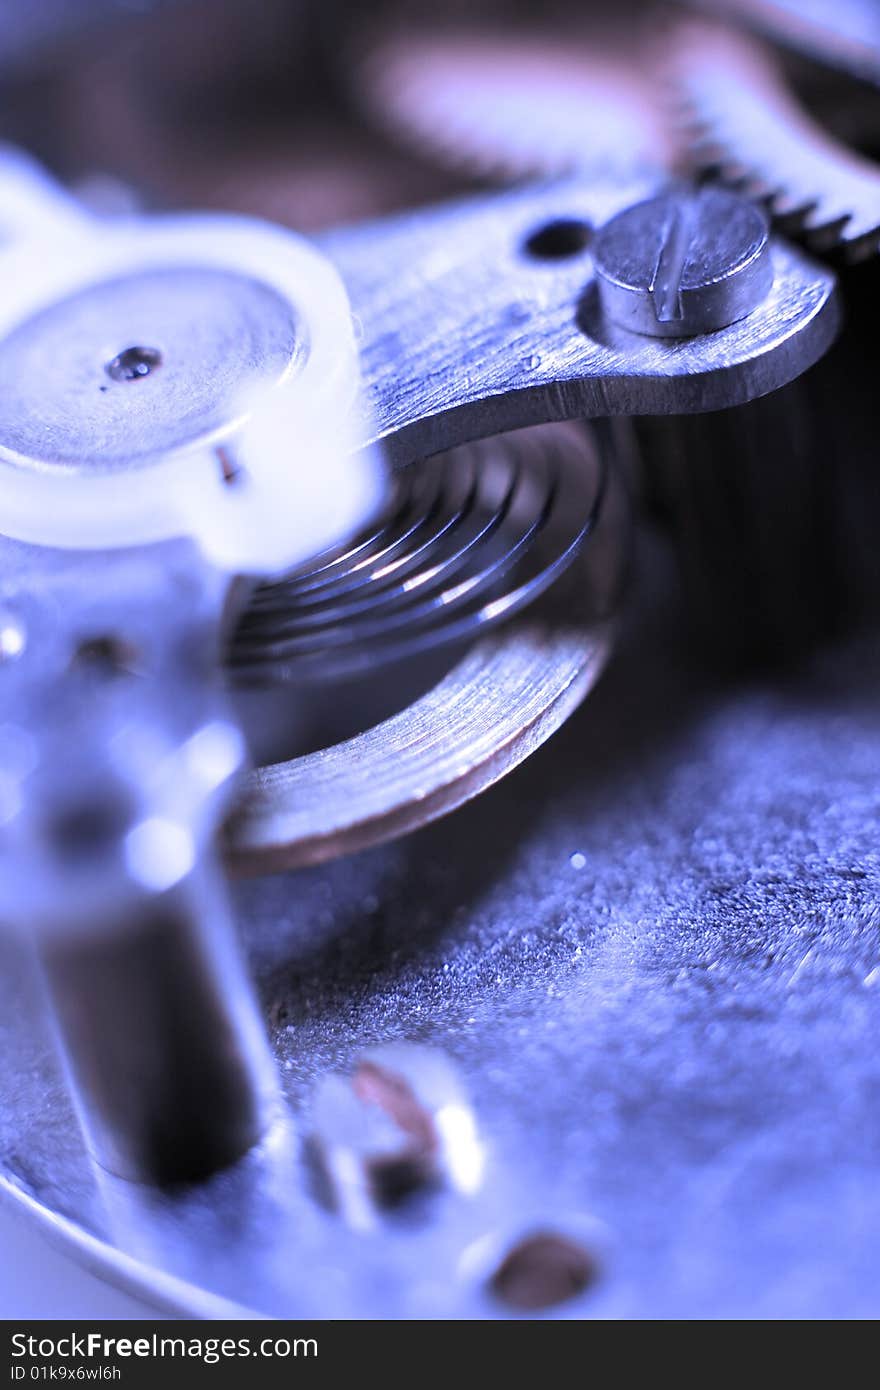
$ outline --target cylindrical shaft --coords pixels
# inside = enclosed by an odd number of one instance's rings
[[[193,1181],[235,1160],[259,1138],[269,1122],[275,1090],[271,1058],[214,866],[199,866],[170,892],[144,902],[127,923],[114,923],[113,929],[48,945],[42,955],[62,1048],[84,1129],[100,1164],[120,1176],[163,1184]]]

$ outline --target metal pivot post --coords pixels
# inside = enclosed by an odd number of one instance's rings
[[[202,1177],[239,1156],[265,1131],[275,1093],[272,1063],[234,937],[215,845],[247,754],[219,686],[226,623],[249,578],[286,571],[363,521],[382,497],[385,479],[373,453],[353,450],[345,426],[357,386],[354,334],[345,291],[332,266],[295,236],[241,219],[200,217],[94,222],[20,155],[0,153],[0,182],[6,215],[0,242],[0,496],[0,731],[0,919],[15,923],[34,941],[47,980],[62,1053],[89,1145],[102,1164],[118,1175],[166,1184]]]
[[[196,1178],[238,1157],[266,1128],[275,1092],[272,1063],[234,935],[214,841],[244,760],[244,744],[217,683],[219,624],[228,583],[185,541],[104,553],[52,551],[5,541],[0,554],[5,628],[19,639],[0,666],[4,753],[0,802],[0,910],[32,935],[46,977],[63,1054],[81,1119],[94,1153],[106,1168],[125,1177],[164,1182]]]

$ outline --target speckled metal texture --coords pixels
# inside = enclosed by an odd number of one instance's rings
[[[477,802],[415,836],[331,865],[240,884],[236,894],[293,1118],[264,1149],[197,1191],[162,1197],[94,1176],[85,1164],[46,1040],[33,1016],[22,962],[6,960],[3,972],[0,1148],[5,1183],[88,1258],[171,1306],[204,1313],[242,1305],[261,1312],[326,1316],[500,1316],[469,1248],[493,1233],[505,1240],[537,1218],[590,1244],[602,1272],[589,1292],[556,1310],[563,1317],[876,1317],[880,1226],[877,1030],[880,1019],[876,820],[880,790],[880,665],[875,635],[826,651],[798,675],[726,687],[700,677],[689,661],[665,562],[649,564],[624,650],[584,709],[533,759]],[[304,1156],[314,1085],[330,1071],[345,1070],[366,1046],[401,1037],[429,1042],[451,1055],[471,1096],[487,1153],[486,1183],[475,1197],[429,1196],[388,1216],[376,1232],[358,1236],[318,1203]]]

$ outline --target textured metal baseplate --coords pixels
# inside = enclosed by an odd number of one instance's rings
[[[321,1317],[498,1316],[478,1253],[540,1219],[593,1245],[601,1271],[591,1290],[554,1311],[570,1317],[868,1317],[880,1312],[880,1072],[875,1045],[880,1017],[877,814],[880,803],[880,654],[875,636],[825,653],[802,675],[731,688],[708,682],[689,663],[664,567],[651,566],[624,650],[590,700],[538,755],[472,805],[408,838],[332,864],[238,884],[236,892],[291,1114],[261,1151],[198,1190],[161,1196],[100,1176],[85,1159],[22,960],[5,960],[0,1005],[0,1163],[5,1188],[84,1259],[157,1302],[192,1315],[230,1311]],[[471,1095],[486,1149],[486,1182],[475,1197],[428,1195],[358,1235],[318,1202],[304,1155],[313,1085],[329,1071],[345,1069],[366,1045],[401,1038],[424,1040],[454,1058]]]

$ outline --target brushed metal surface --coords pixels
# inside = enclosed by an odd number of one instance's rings
[[[782,241],[770,241],[775,282],[765,300],[750,316],[718,332],[676,341],[649,339],[608,324],[601,313],[589,245],[567,259],[542,259],[530,254],[526,243],[551,222],[576,219],[595,231],[617,213],[657,192],[656,178],[625,184],[576,179],[448,204],[325,234],[318,241],[343,276],[361,332],[361,366],[373,434],[385,440],[392,460],[403,464],[472,439],[549,420],[624,415],[690,413],[722,409],[777,389],[810,367],[830,345],[839,326],[833,276]]]

